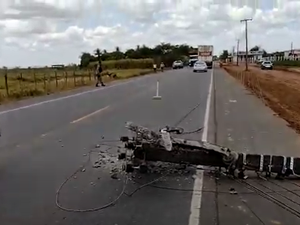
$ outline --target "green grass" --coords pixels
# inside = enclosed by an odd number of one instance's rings
[[[275,61],[272,63],[276,66],[292,67],[300,67],[300,60],[284,60],[282,61]]]
[[[4,103],[8,101],[49,94],[62,91],[84,86],[94,85],[96,81],[95,80],[92,70],[66,70],[40,69],[36,70],[24,69],[18,70],[8,70],[7,73],[3,70],[0,71],[0,103]],[[116,77],[104,75],[103,79],[105,83],[115,80],[122,79],[126,79],[131,77],[138,76],[150,73],[154,70],[151,69],[116,69],[104,71],[104,74],[110,73],[116,75]],[[6,85],[5,73],[7,76],[7,83]]]

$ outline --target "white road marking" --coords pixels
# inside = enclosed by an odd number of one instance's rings
[[[210,107],[211,103],[211,99],[213,84],[213,69],[211,72],[211,77],[209,89],[207,98],[206,107],[205,115],[204,120],[204,126],[202,136],[202,141],[205,141],[206,143],[208,136],[208,131],[209,121]]]
[[[108,109],[110,106],[106,106],[106,107],[100,109],[96,111],[94,111],[94,112],[84,116],[71,122],[71,124],[73,124],[81,121],[88,118],[101,112]]]
[[[111,86],[108,86],[104,88],[100,88],[91,90],[78,93],[69,95],[63,97],[59,97],[57,98],[44,101],[28,105],[20,107],[7,110],[3,111],[0,111],[0,115],[6,114],[12,112],[17,111],[34,107],[46,104],[63,100],[75,97],[81,96],[86,94],[95,92],[100,91],[106,90],[111,88],[126,84],[136,81],[136,79],[134,79],[132,80],[120,83],[115,84]],[[137,79],[142,79],[143,77],[139,78]]]
[[[202,199],[203,179],[203,170],[196,170],[195,180],[194,183],[193,192],[190,211],[191,211],[189,219],[189,225],[199,225],[200,223],[200,219],[201,205]],[[211,71],[211,77],[209,89],[207,99],[205,115],[204,120],[204,126],[202,136],[202,141],[207,141],[208,135],[209,117],[210,111],[211,99],[213,84],[213,68]]]

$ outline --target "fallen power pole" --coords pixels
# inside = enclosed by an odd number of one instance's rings
[[[300,158],[281,156],[270,155],[248,154],[239,153],[226,148],[205,142],[194,141],[171,137],[170,134],[175,133],[180,134],[184,131],[180,128],[164,128],[158,133],[150,130],[144,127],[128,123],[127,128],[135,133],[135,137],[131,139],[128,137],[122,137],[121,139],[125,144],[125,148],[132,151],[131,159],[131,163],[127,163],[127,172],[131,172],[135,166],[139,167],[143,172],[147,171],[147,161],[157,161],[175,163],[183,163],[215,167],[226,168],[229,173],[233,175],[238,171],[238,178],[245,178],[244,170],[249,170],[259,172],[265,172],[267,176],[271,176],[271,173],[276,173],[278,177],[282,178],[292,175],[300,177]]]

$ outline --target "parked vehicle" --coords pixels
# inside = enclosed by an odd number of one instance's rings
[[[193,72],[207,72],[208,67],[206,63],[203,61],[199,61],[198,59],[197,63],[196,61],[193,67]]]
[[[273,69],[273,65],[271,61],[263,61],[261,64],[261,69],[263,70],[268,69],[272,70]]]
[[[184,63],[180,60],[176,60],[178,61],[174,61],[172,67],[174,69],[180,69],[184,67],[183,64]]]

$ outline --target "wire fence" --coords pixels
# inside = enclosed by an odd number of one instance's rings
[[[44,95],[65,90],[73,89],[77,87],[90,85],[96,82],[96,78],[94,75],[94,70],[86,69],[85,70],[79,69],[38,69],[34,70],[30,69],[9,69],[11,70],[0,69],[0,104],[8,100]],[[134,68],[136,69],[120,69],[106,70],[102,72],[102,78],[104,82],[107,82],[118,79],[124,79],[136,76],[145,75],[153,72],[153,69]]]
[[[69,89],[73,88],[77,86],[81,86],[90,85],[95,79],[92,71],[87,70],[67,71],[40,71],[36,72],[32,71],[24,71],[20,72],[7,70],[3,72],[0,76],[0,102],[6,99],[15,98],[19,98],[29,96],[33,96],[52,93],[61,90]]]

